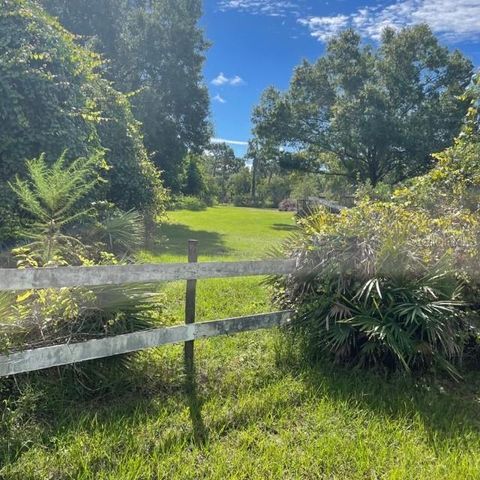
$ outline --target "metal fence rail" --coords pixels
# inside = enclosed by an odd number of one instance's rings
[[[197,339],[285,325],[290,317],[290,312],[284,311],[198,323],[195,323],[196,280],[200,279],[272,275],[286,275],[294,272],[296,263],[292,260],[276,260],[229,262],[215,262],[197,263],[197,241],[189,241],[188,255],[189,263],[123,265],[118,266],[70,267],[31,269],[0,269],[0,290],[13,291],[42,288],[58,288],[80,286],[116,285],[134,283],[147,283],[182,280],[187,280],[185,307],[185,325],[181,325],[131,333],[76,343],[56,345],[22,351],[0,356],[0,377],[122,354],[173,343],[185,342],[185,364],[187,372],[192,372],[194,364],[193,340]]]
[[[116,285],[134,283],[146,283],[167,281],[218,278],[283,274],[291,273],[294,269],[296,263],[292,260],[265,260],[263,261],[222,262],[188,263],[146,264],[105,266],[44,268],[36,269],[0,269],[0,290],[21,290],[43,288],[56,288],[82,286]]]

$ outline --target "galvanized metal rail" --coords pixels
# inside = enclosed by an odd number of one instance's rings
[[[4,290],[8,291],[44,288],[56,288],[80,286],[93,286],[159,282],[181,280],[197,280],[201,279],[284,274],[292,273],[296,263],[292,260],[261,260],[259,261],[221,262],[186,263],[144,264],[108,266],[76,267],[69,267],[29,269],[0,268],[0,291]]]
[[[38,269],[0,269],[0,290],[15,291],[43,288],[61,288],[65,287],[111,285],[187,280],[186,305],[186,324],[120,335],[76,343],[56,345],[22,351],[0,356],[0,376],[6,376],[122,354],[173,343],[185,342],[185,362],[187,370],[193,370],[193,340],[285,325],[290,317],[290,312],[284,311],[198,323],[193,323],[195,319],[195,298],[196,292],[193,281],[201,279],[270,275],[283,275],[293,273],[295,269],[295,262],[291,260],[271,260],[261,261],[196,263],[196,252],[191,251],[197,244],[189,243],[189,263],[142,265],[44,268]]]

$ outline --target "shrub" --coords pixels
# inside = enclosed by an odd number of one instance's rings
[[[242,195],[238,194],[233,196],[232,201],[233,205],[240,207],[249,207],[253,206],[253,202],[251,196],[246,194]],[[259,206],[257,203],[255,206]]]
[[[63,153],[51,167],[46,164],[44,155],[27,162],[28,179],[24,180],[17,176],[11,187],[18,198],[21,206],[28,216],[28,221],[22,235],[29,243],[13,250],[22,265],[32,267],[89,264],[104,261],[108,252],[124,259],[144,244],[145,232],[142,216],[134,210],[124,212],[108,202],[85,203],[86,198],[102,179],[98,177],[96,167],[98,163],[97,157],[104,153],[99,152],[87,158],[80,158],[68,164]]]
[[[31,290],[24,292],[16,297],[2,298],[3,311],[8,304],[7,315],[4,316],[1,331],[1,350],[10,352],[24,349],[63,343],[77,342],[99,337],[122,334],[152,328],[154,324],[154,317],[160,311],[162,295],[152,294],[152,285],[131,285],[129,286],[106,286],[91,288],[72,288]]]
[[[65,232],[67,226],[87,216],[93,211],[90,207],[78,205],[95,186],[98,182],[96,171],[99,153],[88,158],[80,158],[69,165],[65,165],[65,157],[63,153],[51,168],[46,165],[44,153],[39,158],[29,161],[26,166],[29,176],[28,180],[22,180],[17,176],[15,182],[9,185],[16,194],[22,208],[29,216],[29,226],[22,235],[31,241],[27,246],[22,248],[22,254],[29,253],[29,266],[48,266],[78,262],[85,248],[79,240]]]
[[[174,210],[182,210],[201,211],[206,209],[208,205],[203,199],[193,196],[187,195],[183,195],[172,198],[169,209]]]
[[[299,237],[290,241],[288,250],[296,259],[299,270],[285,280],[277,280],[277,301],[295,311],[292,327],[310,357],[327,356],[341,363],[358,366],[382,366],[394,369],[410,370],[434,366],[456,376],[454,365],[460,360],[466,339],[473,329],[472,316],[464,296],[464,279],[455,272],[455,253],[448,253],[458,240],[446,230],[432,223],[428,215],[422,212],[409,211],[396,204],[364,203],[358,207],[338,215],[322,212],[300,222],[303,230]]]
[[[27,0],[3,0],[0,10],[0,63],[1,78],[0,87],[2,125],[0,132],[0,237],[13,239],[18,233],[20,215],[18,205],[8,186],[15,174],[24,175],[26,171],[26,159],[34,158],[45,152],[47,162],[51,163],[68,148],[67,158],[89,157],[103,147],[105,156],[96,158],[109,183],[98,184],[90,199],[102,197],[126,210],[134,208],[155,215],[154,207],[163,205],[165,194],[157,171],[148,158],[138,126],[133,118],[127,97],[117,92],[97,72],[102,63],[100,57],[75,43],[74,36],[62,28],[58,22],[46,14],[35,2]]]

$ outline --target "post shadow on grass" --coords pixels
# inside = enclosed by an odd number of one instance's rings
[[[202,409],[203,401],[201,397],[199,396],[194,367],[192,371],[186,373],[185,378],[185,391],[186,399],[189,410],[189,414],[192,424],[193,439],[197,446],[203,446],[207,441],[207,430],[206,430],[202,415]]]
[[[155,254],[168,253],[182,256],[185,252],[185,245],[190,238],[194,238],[198,240],[201,245],[201,251],[202,255],[210,256],[219,255],[227,255],[231,250],[226,246],[222,235],[216,232],[201,230],[194,230],[183,224],[165,224],[160,227],[159,231],[160,235],[166,239],[154,248]]]

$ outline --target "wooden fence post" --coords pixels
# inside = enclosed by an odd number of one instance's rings
[[[186,287],[185,314],[185,324],[191,324],[195,322],[196,300],[196,280],[187,280]],[[184,345],[184,352],[185,370],[188,376],[193,375],[194,369],[194,340],[190,341],[186,341]],[[198,240],[188,240],[188,263],[196,263],[198,259]]]

